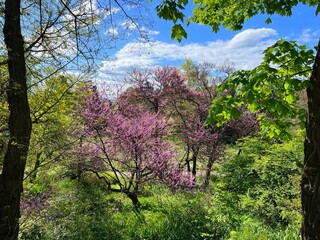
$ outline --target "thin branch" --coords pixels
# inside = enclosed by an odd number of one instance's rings
[[[140,34],[141,36],[142,34],[142,33],[140,29],[138,24],[136,22],[126,11],[123,7],[118,1],[119,0],[114,0],[115,2],[121,10],[130,21],[135,25],[137,29]]]

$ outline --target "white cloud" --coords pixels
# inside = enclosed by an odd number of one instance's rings
[[[105,32],[106,35],[110,35],[114,37],[118,36],[119,34],[118,29],[114,27],[107,29]]]
[[[149,39],[150,36],[157,35],[161,32],[158,31],[155,31],[150,29],[145,26],[139,26],[141,25],[137,22],[133,22],[129,20],[128,20],[120,23],[120,27],[124,30],[125,30],[127,35],[129,36],[133,33],[138,33],[139,36],[143,39]]]
[[[131,85],[125,82],[119,81],[115,81],[107,79],[106,80],[103,76],[102,78],[98,78],[94,79],[94,83],[98,88],[101,94],[108,99],[112,101],[116,100],[123,91],[131,86]]]
[[[159,41],[151,42],[132,42],[127,44],[115,54],[115,61],[103,61],[100,71],[104,73],[119,75],[124,73],[132,68],[151,68],[157,65],[170,65],[169,61],[179,61],[180,66],[185,59],[190,59],[195,62],[210,62],[219,64],[224,62],[227,60],[233,62],[237,69],[250,69],[258,65],[262,59],[262,51],[275,42],[277,33],[274,29],[268,28],[262,28],[258,29],[248,29],[237,34],[230,40],[221,41],[223,40],[212,41],[205,43],[189,43],[184,45],[180,45],[176,43],[168,43]]]
[[[303,29],[301,34],[297,39],[297,41],[304,44],[307,43],[315,42],[315,43],[317,42],[319,38],[320,30],[313,31],[312,29]]]
[[[77,16],[78,24],[78,28],[80,24],[81,26],[83,22],[84,26],[88,20],[91,21],[93,20],[91,19],[95,19],[94,25],[95,24],[99,25],[100,21],[94,18],[100,14],[100,9],[99,11],[97,0],[80,0],[75,2],[75,4],[68,3],[69,10],[70,8],[72,12],[71,14],[68,10],[63,16],[66,20],[70,21],[70,24],[74,24],[73,23],[75,17],[73,16]]]
[[[232,38],[229,44],[229,47],[234,48],[242,48],[256,46],[259,44],[261,40],[267,37],[277,34],[275,30],[270,28],[261,28],[259,29],[248,29],[239,33]]]
[[[157,35],[161,32],[157,31],[151,30],[147,28],[144,26],[143,25],[140,29],[140,31],[144,34],[148,36],[155,35]]]
[[[109,16],[111,16],[116,14],[121,10],[118,8],[105,8],[101,11],[105,18]]]
[[[123,22],[120,24],[124,29],[134,30],[137,29],[137,25],[138,27],[137,23],[136,23],[132,21],[128,20]]]

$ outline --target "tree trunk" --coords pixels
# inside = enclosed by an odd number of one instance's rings
[[[205,180],[203,184],[203,188],[206,189],[208,186],[210,182],[210,178],[212,166],[216,158],[213,154],[209,157],[208,161],[205,175]]]
[[[317,51],[317,53],[310,80],[311,86],[307,89],[308,105],[308,109],[306,129],[305,148],[305,153],[304,166],[301,187],[301,196],[303,216],[302,233],[302,240],[313,240],[320,239],[320,114],[320,42],[319,40]]]
[[[23,187],[23,178],[26,161],[29,145],[31,130],[31,124],[30,113],[27,95],[26,72],[24,52],[24,42],[21,34],[20,17],[20,0],[5,0],[5,20],[3,32],[8,55],[9,85],[7,91],[7,98],[9,109],[9,129],[10,137],[7,150],[4,159],[3,168],[0,177],[0,239],[18,239],[20,208],[20,198]]]
[[[196,148],[192,148],[192,156],[191,161],[193,165],[192,166],[192,174],[195,178],[196,177],[197,167],[197,160],[199,149],[199,147],[194,147]]]
[[[139,208],[140,206],[140,202],[139,202],[137,194],[134,192],[125,192],[125,193],[131,200],[135,208]]]

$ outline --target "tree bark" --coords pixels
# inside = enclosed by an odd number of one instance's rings
[[[3,30],[5,43],[8,53],[9,86],[6,91],[7,95],[7,100],[9,108],[9,131],[10,137],[7,150],[4,159],[3,168],[0,177],[0,239],[18,239],[20,208],[20,199],[23,186],[23,178],[30,139],[32,124],[31,126],[30,112],[27,93],[26,74],[26,70],[24,52],[24,41],[21,33],[20,18],[20,14],[21,0],[5,0],[5,21]]]
[[[213,153],[209,158],[208,160],[205,176],[205,180],[202,186],[203,186],[204,190],[205,189],[209,186],[211,173],[212,167],[213,164],[216,159],[216,157]]]
[[[320,114],[320,42],[319,40],[315,61],[310,79],[310,86],[307,90],[308,104],[307,122],[306,126],[305,151],[304,167],[301,185],[301,196],[303,216],[302,231],[302,240],[313,240],[320,239]]]
[[[135,208],[139,208],[140,207],[140,203],[138,199],[138,195],[134,192],[130,192],[128,191],[124,193],[131,199],[132,203]]]
[[[199,147],[195,147],[193,148],[192,149],[192,156],[191,161],[193,165],[192,166],[192,174],[195,178],[196,177],[197,167],[197,160],[199,151]]]

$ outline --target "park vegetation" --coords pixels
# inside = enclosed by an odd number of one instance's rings
[[[36,107],[45,95],[53,102],[60,92],[66,93],[40,123],[34,124],[21,205],[21,226],[19,235],[21,239],[213,239],[251,239],[254,235],[262,239],[299,239],[301,219],[299,186],[303,155],[303,131],[292,128],[290,140],[270,139],[261,131],[257,119],[261,113],[251,114],[245,106],[239,108],[240,118],[219,127],[205,124],[212,100],[218,99],[217,84],[232,73],[225,73],[226,66],[215,67],[220,70],[218,75],[210,75],[209,65],[196,65],[188,60],[183,66],[184,70],[168,67],[145,71],[134,70],[125,78],[132,85],[115,98],[109,98],[109,87],[98,87],[91,81],[79,82],[70,89],[67,80],[56,78],[51,79],[40,89],[30,96],[31,106],[31,112],[38,113]],[[61,86],[60,90],[50,91],[52,83]],[[223,94],[228,97],[228,91]]]
[[[210,63],[196,64],[187,59],[181,68],[167,66],[150,69],[134,69],[124,77],[127,87],[114,96],[112,86],[104,85],[94,80],[95,60],[105,54],[112,39],[103,39],[100,27],[112,25],[112,3],[134,25],[139,19],[129,16],[126,9],[139,7],[143,0],[128,1],[0,0],[3,47],[0,52],[0,239],[6,239],[211,239],[320,239],[319,196],[320,149],[319,144],[320,129],[318,120],[320,100],[319,96],[320,46],[315,51],[292,41],[280,40],[265,50],[263,61],[251,71],[238,71],[229,63]],[[311,0],[270,2],[249,0],[247,5],[239,1],[230,8],[230,1],[215,1],[197,0],[193,14],[187,21],[210,25],[215,32],[222,25],[233,30],[240,30],[245,20],[259,13],[291,15],[291,8],[300,2],[319,9],[318,1]],[[173,21],[172,38],[180,41],[188,35],[180,23],[186,19],[183,11],[189,0],[163,0],[156,9],[160,18]]]

